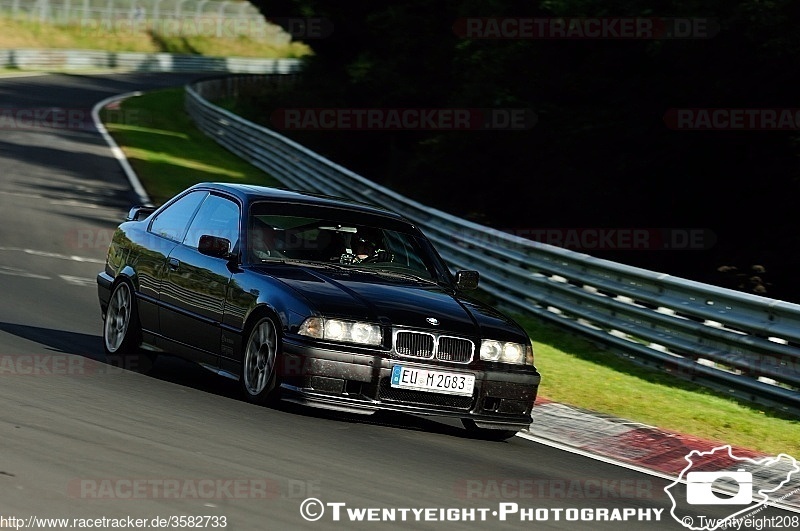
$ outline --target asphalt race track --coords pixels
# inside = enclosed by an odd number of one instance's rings
[[[191,75],[122,74],[106,76],[54,75],[0,79],[0,111],[53,108],[83,110],[69,126],[2,122],[0,133],[0,527],[14,527],[9,517],[20,518],[24,526],[30,517],[89,518],[224,516],[227,529],[355,528],[346,509],[389,508],[435,508],[420,518],[478,521],[419,522],[415,512],[396,512],[392,528],[561,529],[683,529],[670,515],[672,502],[662,489],[671,482],[542,446],[518,437],[504,443],[470,440],[455,423],[397,415],[352,417],[289,406],[273,409],[253,406],[238,400],[236,384],[173,358],[161,357],[151,377],[134,373],[104,363],[95,276],[102,266],[110,232],[125,214],[135,197],[111,152],[89,122],[91,105],[111,95],[185,83]],[[307,521],[300,515],[301,503],[311,496],[328,505],[318,522]],[[724,517],[731,513],[722,505],[688,509],[694,516]],[[628,521],[567,521],[568,515],[601,518],[605,508],[608,515],[626,515]],[[527,515],[540,521],[520,521],[521,510],[534,508]],[[320,509],[312,502],[303,506],[313,517]],[[793,514],[770,509],[758,516]],[[651,521],[636,521],[640,510],[649,514]],[[335,507],[340,507],[341,521],[334,521]],[[214,527],[212,518],[197,527]]]

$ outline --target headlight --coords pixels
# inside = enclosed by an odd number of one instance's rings
[[[346,321],[335,319],[327,319],[319,317],[309,317],[301,324],[298,333],[305,336],[333,341],[345,342],[378,346],[382,344],[382,336],[380,326],[371,323]]]
[[[521,365],[529,365],[533,366],[534,362],[532,346],[511,342],[504,342],[492,340],[482,340],[481,345],[480,354],[481,360]]]

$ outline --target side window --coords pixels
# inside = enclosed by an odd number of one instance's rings
[[[228,199],[210,194],[201,206],[190,227],[183,242],[187,246],[198,249],[200,237],[206,235],[221,237],[230,240],[232,248],[236,246],[239,236],[239,227],[240,209],[236,203]]]
[[[193,215],[202,201],[208,194],[208,192],[198,191],[189,194],[181,198],[169,206],[159,214],[152,222],[150,228],[150,232],[177,242],[180,242],[184,237],[188,225],[191,220]]]

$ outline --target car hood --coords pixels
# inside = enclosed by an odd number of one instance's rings
[[[527,341],[527,337],[517,324],[499,312],[475,300],[458,295],[443,287],[430,283],[361,272],[286,265],[275,265],[260,270],[285,284],[301,294],[313,309],[325,316],[351,319],[375,321],[394,326],[410,327],[464,336],[489,338],[513,341]],[[435,319],[439,325],[431,325],[429,318]]]

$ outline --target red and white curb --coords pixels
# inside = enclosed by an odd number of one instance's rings
[[[538,398],[532,413],[533,421],[530,430],[520,431],[518,436],[552,447],[666,479],[677,480],[689,463],[687,456],[692,452],[707,452],[726,444],[720,442],[672,432],[655,427]],[[695,467],[695,471],[717,471],[736,468],[738,461],[724,452],[718,452]],[[800,513],[800,490],[777,503],[769,503],[775,507]],[[773,476],[772,482],[784,479],[793,471],[788,461],[761,472]],[[732,448],[737,458],[762,459],[770,455],[743,448]],[[800,475],[794,474],[795,483]]]

